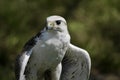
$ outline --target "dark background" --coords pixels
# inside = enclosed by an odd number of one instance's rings
[[[62,16],[67,20],[71,37],[71,42],[76,45],[87,50],[89,53],[91,57],[92,61],[91,80],[120,80],[120,27],[120,0],[0,0],[0,80],[13,80],[15,79],[14,72],[14,64],[16,55],[19,54],[22,49],[23,45],[34,35],[42,29],[43,29],[45,20],[47,16],[54,15],[58,15]]]

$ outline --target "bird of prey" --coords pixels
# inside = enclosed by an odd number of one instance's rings
[[[54,16],[47,17],[46,22],[47,22],[46,25],[42,31],[41,31],[29,40],[25,45],[20,55],[16,58],[15,69],[16,80],[88,80],[90,72],[91,64],[90,56],[89,55],[87,51],[78,47],[77,47],[70,43],[70,35],[67,28],[67,24],[66,20],[62,17],[61,16],[53,15]]]

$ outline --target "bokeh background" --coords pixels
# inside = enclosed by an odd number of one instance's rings
[[[90,80],[120,80],[120,0],[0,0],[0,80],[15,80],[14,71],[14,64],[16,55],[19,54],[22,49],[22,48],[26,42],[27,41],[44,27],[45,19],[47,17],[51,15],[59,15],[63,16],[67,20],[71,37],[71,42],[76,45],[87,50],[89,53],[91,57],[92,61],[92,68],[91,73]]]

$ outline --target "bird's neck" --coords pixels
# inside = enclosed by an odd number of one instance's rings
[[[42,36],[43,34],[42,39],[44,40],[48,40],[54,38],[55,39],[62,40],[64,42],[70,43],[70,36],[68,32],[62,32],[49,30],[46,30],[42,32]]]

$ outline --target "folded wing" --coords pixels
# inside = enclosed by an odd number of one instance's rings
[[[40,38],[41,32],[40,32],[37,34],[28,41],[25,45],[21,54],[17,56],[19,57],[16,58],[15,67],[15,72],[16,80],[25,80],[25,70],[27,66],[27,64],[32,53],[32,49],[36,44],[37,42]]]
[[[91,61],[88,53],[86,52],[88,51],[86,51],[71,44],[70,44],[67,51],[65,56],[62,62],[62,70],[61,79],[59,80],[88,80],[90,72],[91,65]]]

